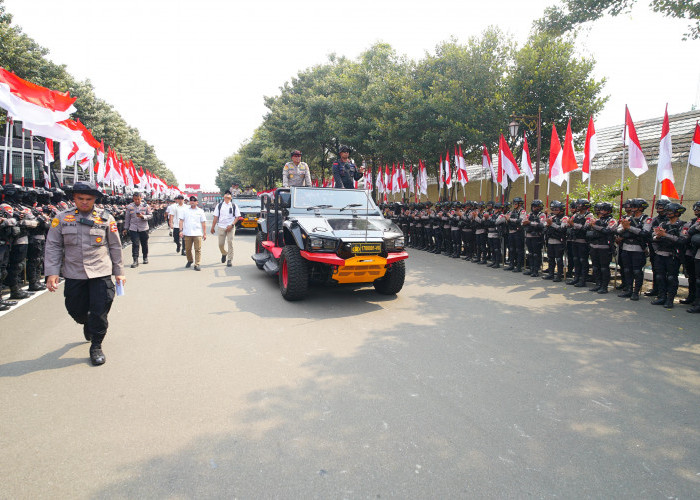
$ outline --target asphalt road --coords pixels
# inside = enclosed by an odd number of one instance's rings
[[[397,297],[382,297],[369,288],[314,288],[306,302],[288,303],[281,298],[275,281],[256,269],[251,258],[254,236],[238,233],[233,268],[222,266],[214,238],[205,242],[202,272],[186,269],[163,228],[151,235],[151,264],[127,270],[126,295],[115,300],[105,343],[106,365],[92,368],[81,330],[66,314],[61,293],[42,295],[0,318],[0,498],[628,498],[700,498],[700,322],[681,305],[671,310],[597,294],[418,251],[410,251],[406,286]]]

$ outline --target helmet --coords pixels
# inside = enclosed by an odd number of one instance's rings
[[[519,197],[514,197],[512,201],[515,205],[515,203],[520,203],[520,204],[524,203],[524,202],[523,198]]]
[[[339,147],[338,152],[339,154],[345,152],[351,153],[352,152],[350,148],[347,146],[343,145]]]
[[[302,154],[300,150],[295,150],[291,152],[290,156],[302,156]]]
[[[660,199],[656,201],[655,206],[656,210],[659,211],[666,208],[670,203],[670,201],[666,199]]]
[[[696,201],[693,205],[693,211],[700,211],[700,201]]]
[[[544,206],[544,202],[543,204],[542,200],[536,199],[531,202],[531,209],[535,210],[534,209],[535,207],[539,207],[537,208],[542,209]]]
[[[582,208],[586,208],[587,209],[591,207],[591,204],[589,200],[581,198],[582,199],[577,199],[575,202],[575,207],[578,209]]]
[[[493,207],[494,205],[494,201],[492,200],[490,200],[486,202],[486,206],[489,207]]]
[[[563,210],[565,209],[565,205],[560,201],[556,200],[554,200],[550,202],[550,209],[555,210]]]
[[[605,211],[609,213],[613,212],[613,207],[611,203],[607,202],[599,202],[595,204],[595,209],[598,211]]]
[[[665,205],[665,211],[678,216],[680,217],[686,210],[686,208],[680,204],[678,203],[670,203],[670,202]]]
[[[646,210],[649,206],[648,202],[645,199],[641,198],[633,198],[630,202],[630,207],[636,209],[641,209],[642,211]]]

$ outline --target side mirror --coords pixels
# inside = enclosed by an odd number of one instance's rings
[[[279,207],[288,209],[291,208],[291,192],[281,192],[283,193],[279,193]]]

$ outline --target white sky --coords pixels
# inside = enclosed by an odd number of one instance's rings
[[[514,35],[521,45],[526,39],[532,23],[553,0],[495,0],[488,2],[437,0],[426,2],[383,0],[330,1],[311,0],[283,1],[279,0],[4,0],[7,9],[25,32],[50,51],[49,57],[56,63],[65,64],[74,77],[91,80],[98,96],[113,105],[131,126],[138,128],[143,138],[156,147],[157,154],[176,175],[181,185],[194,182],[212,190],[217,169],[261,123],[266,110],[262,96],[277,94],[279,87],[302,69],[324,62],[330,52],[354,58],[376,41],[389,42],[398,52],[416,60],[452,35],[462,42],[493,24]],[[662,115],[668,101],[670,114],[691,110],[700,93],[700,41],[681,42],[687,23],[654,14],[643,5],[630,15],[596,21],[579,41],[582,54],[595,56],[597,76],[608,78],[604,92],[611,96],[605,110],[595,118],[597,128],[623,123],[625,103],[635,121]]]

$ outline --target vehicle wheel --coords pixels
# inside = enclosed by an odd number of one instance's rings
[[[286,245],[283,249],[280,259],[279,274],[279,284],[281,293],[284,298],[289,301],[299,300],[305,298],[308,292],[309,280],[308,263],[301,255],[298,247],[294,245]]]
[[[374,281],[374,286],[376,291],[381,294],[388,295],[393,295],[398,293],[403,287],[405,279],[405,262],[402,260],[396,262],[389,267],[385,275],[381,278]]]
[[[258,231],[256,235],[255,248],[255,253],[261,253],[265,251],[264,247],[262,245],[262,233]],[[263,269],[265,263],[261,264],[256,262],[256,265],[258,269]]]

